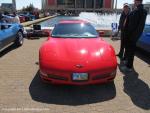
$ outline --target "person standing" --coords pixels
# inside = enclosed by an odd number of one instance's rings
[[[13,22],[16,23],[20,24],[20,20],[18,15],[17,15],[15,11],[13,14],[14,15]]]
[[[123,7],[123,11],[120,17],[119,23],[118,32],[121,31],[121,39],[120,50],[118,54],[117,55],[121,60],[126,58],[124,56],[125,44],[125,39],[126,37],[124,35],[124,24],[127,17],[130,12],[130,8],[128,4],[129,3],[125,3]]]
[[[134,0],[134,3],[135,7],[133,11],[129,14],[126,21],[124,30],[125,34],[125,35],[127,39],[125,46],[126,52],[125,51],[125,56],[127,56],[127,57],[124,69],[130,71],[134,70],[133,69],[133,65],[134,57],[136,49],[136,44],[142,33],[144,28],[147,15],[147,11],[144,9],[143,4],[142,5],[143,0]]]

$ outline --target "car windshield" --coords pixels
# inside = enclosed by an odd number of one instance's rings
[[[52,37],[63,38],[96,38],[98,35],[96,31],[92,25],[88,23],[61,23],[57,25],[56,25],[52,33]]]

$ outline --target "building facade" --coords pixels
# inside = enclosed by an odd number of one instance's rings
[[[146,2],[148,3],[143,4],[145,9],[146,9],[149,14],[150,14],[150,2]],[[131,11],[132,10],[134,9],[134,4],[130,4]]]
[[[16,11],[16,0],[12,0],[12,3],[2,3],[1,6],[1,10],[9,12],[13,12]]]
[[[14,11],[14,7],[12,3],[2,3],[1,5],[1,9],[5,11],[11,12]]]
[[[45,10],[54,10],[58,11],[59,10],[67,10],[82,11],[99,11],[103,9],[109,9],[107,10],[113,9],[114,4],[114,0],[42,0],[42,9]]]

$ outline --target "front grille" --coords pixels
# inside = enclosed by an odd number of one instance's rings
[[[68,79],[68,78],[56,75],[54,75],[48,74],[48,78],[54,79],[67,81]]]
[[[99,75],[98,75],[92,78],[92,80],[95,80],[104,79],[108,77],[110,77],[110,73],[107,74]]]

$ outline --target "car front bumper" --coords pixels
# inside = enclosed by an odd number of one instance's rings
[[[88,80],[84,81],[76,81],[72,80],[72,75],[68,76],[64,76],[58,75],[60,76],[56,75],[58,76],[52,75],[54,76],[48,76],[48,74],[46,74],[41,71],[40,72],[40,76],[42,81],[47,83],[56,84],[72,85],[83,85],[98,84],[110,82],[114,80],[116,76],[116,70],[115,70],[110,73],[108,73],[100,75],[95,76],[89,75],[89,76]]]

